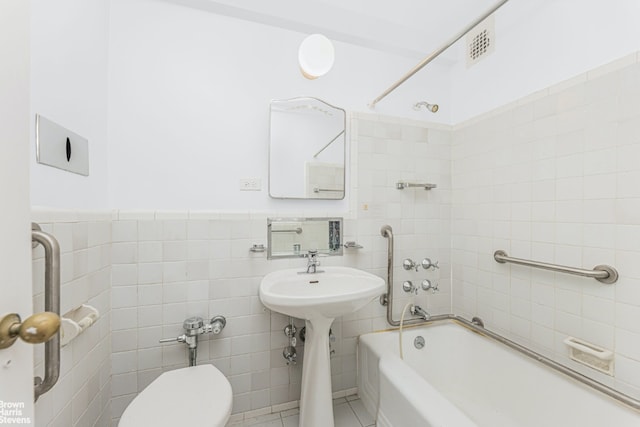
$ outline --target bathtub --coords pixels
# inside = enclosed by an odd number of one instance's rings
[[[455,321],[450,320],[403,330],[404,361],[399,358],[398,331],[367,334],[360,337],[358,352],[358,384],[361,400],[369,412],[377,416],[377,427],[520,427],[591,426],[640,427],[640,412],[625,405],[504,345],[477,333]],[[421,350],[414,347],[414,341],[419,335],[424,339],[425,345]]]

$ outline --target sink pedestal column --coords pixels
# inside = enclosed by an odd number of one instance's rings
[[[317,317],[312,320],[306,320],[306,336],[303,363],[303,368],[301,389],[299,427],[334,427],[329,346],[329,335],[330,327],[334,319]]]

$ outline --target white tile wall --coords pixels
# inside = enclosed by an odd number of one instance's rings
[[[640,277],[640,230],[638,226],[640,215],[640,163],[640,66],[633,56],[630,61],[618,61],[619,66],[603,68],[555,86],[455,128],[452,149],[452,224],[454,295],[454,311],[467,317],[479,314],[489,327],[588,375],[640,398],[640,352],[637,347],[640,313],[640,294],[637,290]],[[512,256],[588,268],[601,264],[612,264],[622,275],[616,285],[604,285],[597,281],[495,262],[491,256],[496,249],[504,249]],[[571,334],[616,352],[616,377],[611,378],[571,362],[562,339]]]
[[[57,384],[36,402],[36,418],[38,426],[111,426],[111,332],[111,219],[109,214],[86,213],[82,215],[57,213],[35,210],[33,216],[45,232],[53,234],[58,240],[61,250],[61,314],[84,303],[92,305],[100,311],[100,318],[89,328],[61,350],[61,373]],[[33,275],[34,313],[44,309],[44,262],[42,246],[38,246],[33,252]],[[35,346],[35,375],[43,376],[43,346]]]

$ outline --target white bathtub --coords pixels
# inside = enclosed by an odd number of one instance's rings
[[[485,427],[640,427],[640,413],[593,389],[582,384],[503,345],[476,333],[453,321],[447,321],[416,328],[405,329],[403,333],[404,361],[399,358],[397,331],[361,335],[359,343],[359,392],[364,405],[372,414],[376,414],[378,427],[470,427],[474,426]],[[413,342],[418,335],[425,339],[425,348],[416,349]]]

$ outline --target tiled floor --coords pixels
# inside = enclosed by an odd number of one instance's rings
[[[334,413],[335,427],[371,427],[375,426],[375,420],[366,410],[360,399],[354,395],[353,397],[334,399]],[[298,427],[299,421],[299,414],[298,408],[278,413],[270,414],[234,423],[228,424],[228,427]]]

